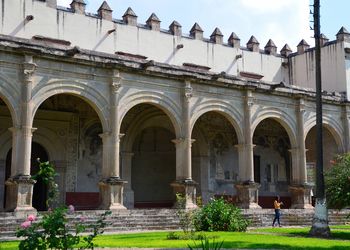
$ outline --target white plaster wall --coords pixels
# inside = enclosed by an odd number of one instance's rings
[[[346,69],[345,62],[345,54],[344,50],[345,46],[348,46],[347,43],[341,42],[335,42],[321,48],[321,55],[322,85],[322,89],[327,91],[334,92],[332,91],[341,92],[347,91]],[[292,75],[292,79],[291,84],[311,89],[315,89],[315,50],[311,50],[311,51],[298,55],[291,57],[290,69]],[[349,82],[350,85],[350,79]]]
[[[134,54],[140,54],[158,62],[180,65],[186,62],[210,67],[213,72],[219,72],[224,71],[229,74],[236,75],[241,71],[251,72],[264,75],[263,80],[270,82],[289,81],[287,72],[281,70],[281,63],[284,59],[278,56],[273,56],[230,47],[225,45],[221,45],[206,41],[195,40],[191,38],[174,36],[165,32],[154,31],[140,27],[136,27],[100,19],[95,17],[72,13],[67,11],[59,10],[47,7],[45,3],[37,1],[27,0],[5,0],[0,2],[1,17],[0,30],[1,34],[31,39],[34,35],[38,35],[70,41],[72,46],[80,46],[81,48],[114,54],[117,50]],[[33,15],[34,19],[28,22],[24,22],[26,15]],[[116,31],[109,35],[106,33],[115,27]],[[183,44],[184,48],[177,50],[176,45]],[[242,55],[242,58],[236,60],[236,55]]]
[[[346,87],[347,99],[350,100],[350,55],[348,54],[346,54],[345,57],[345,61],[346,77]],[[350,44],[348,43],[347,43],[346,47],[350,47]]]

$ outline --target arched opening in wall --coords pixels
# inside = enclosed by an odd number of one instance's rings
[[[97,113],[86,101],[79,97],[68,94],[58,94],[49,98],[42,103],[36,113],[33,123],[33,127],[37,128],[33,134],[33,141],[38,141],[47,149],[50,157],[50,161],[53,163],[58,174],[56,181],[59,185],[59,202],[74,205],[77,210],[98,208],[100,200],[98,183],[101,177],[102,165],[102,140],[99,135],[102,133],[102,126]]]
[[[211,197],[215,196],[215,195],[224,197],[231,202],[235,202],[236,191],[234,188],[234,183],[238,181],[239,170],[238,161],[238,153],[236,145],[238,144],[237,135],[234,128],[225,116],[217,112],[212,111],[204,114],[197,120],[193,128],[192,137],[195,141],[192,145],[192,175],[194,180],[199,183],[197,190],[197,194],[201,195],[203,202],[207,203]]]
[[[5,102],[0,98],[0,143],[2,148],[0,151],[1,152],[0,157],[0,209],[5,208],[6,194],[6,188],[5,184],[6,180],[10,177],[11,173],[11,165],[6,165],[7,154],[8,150],[12,147],[12,135],[9,130],[13,125],[11,115],[9,110]]]
[[[306,156],[307,180],[311,184],[315,184],[316,172],[316,161],[317,157],[316,152],[316,126],[314,126],[308,133],[305,140]],[[332,166],[331,162],[337,154],[341,153],[334,137],[329,129],[325,126],[323,126],[323,164],[325,170]],[[315,195],[315,188],[313,188],[313,195]]]
[[[291,157],[290,153],[291,145],[289,137],[284,127],[277,121],[269,118],[268,118],[260,122],[254,132],[253,138],[254,150],[254,181],[260,183],[259,194],[259,205],[263,208],[273,208],[273,202],[276,195],[280,196],[284,204],[284,208],[290,207],[291,201],[288,189],[291,177]]]
[[[46,199],[47,201],[47,185],[40,179],[38,179],[33,188],[32,206],[39,211],[43,211],[47,210]],[[48,161],[48,155],[44,147],[38,143],[34,142],[32,142],[31,159],[31,166],[30,173],[32,176],[38,173],[39,169],[39,163],[38,158],[42,162]],[[11,166],[12,148],[8,151],[6,159],[6,167],[7,171],[6,172],[7,178],[10,177],[9,171]]]
[[[172,207],[175,198],[171,184],[176,178],[176,155],[175,144],[171,141],[176,138],[173,126],[168,116],[160,109],[155,106],[147,104],[139,104],[129,110],[122,122],[121,131],[125,135],[122,139],[121,152],[122,178],[128,181],[125,187],[125,205],[128,207],[145,208],[158,207]]]

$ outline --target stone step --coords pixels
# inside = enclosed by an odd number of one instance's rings
[[[174,209],[133,209],[129,210],[125,210],[112,214],[106,218],[107,225],[105,229],[106,232],[136,231],[155,230],[175,230],[180,229],[179,222]],[[311,226],[314,212],[313,210],[306,210],[287,209],[282,210],[281,223],[285,226]],[[274,213],[273,209],[251,209],[251,210],[242,210],[244,216],[251,221],[251,227],[270,227],[274,217]],[[12,213],[2,213],[0,215],[0,239],[3,237],[10,237],[15,236],[15,231],[19,228],[20,224],[24,222],[25,218],[15,218]],[[70,223],[69,228],[73,228],[73,224],[80,222],[81,217],[85,218],[83,224],[87,226],[96,222],[100,215],[104,213],[104,211],[99,210],[91,211],[77,211],[67,217]],[[344,210],[340,211],[336,210],[329,210],[329,225],[344,224],[350,220],[345,218],[350,212],[350,210]],[[43,216],[39,216],[39,221]]]

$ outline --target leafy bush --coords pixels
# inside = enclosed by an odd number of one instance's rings
[[[218,199],[213,199],[206,205],[195,213],[194,218],[194,226],[197,231],[237,231],[242,232],[246,230],[250,222],[242,216],[240,209],[226,202],[225,202],[223,198]]]
[[[350,153],[345,154],[336,157],[335,161],[333,161],[333,165],[330,169],[325,172],[325,176],[326,194],[327,199],[328,207],[341,209],[350,206]]]
[[[74,224],[72,229],[68,225],[68,214],[74,214],[74,208],[71,204],[69,207],[60,207],[52,209],[50,208],[48,213],[44,214],[40,221],[36,221],[36,215],[29,215],[26,220],[16,232],[16,236],[24,238],[22,239],[19,245],[19,250],[32,250],[36,249],[40,250],[51,249],[71,249],[79,247],[79,249],[83,249],[88,248],[93,249],[94,245],[93,241],[96,236],[103,233],[103,230],[106,225],[105,219],[112,211],[107,211],[100,216],[99,220],[95,223],[87,226],[83,224],[85,217],[80,217],[78,221]],[[40,162],[39,167],[40,169],[37,175],[33,176],[33,179],[41,179],[47,184],[49,189],[48,196],[47,205],[54,205],[55,201],[57,197],[58,187],[54,180],[56,173],[53,165],[48,162]],[[93,231],[91,233],[83,236],[81,234],[87,231],[88,229]]]

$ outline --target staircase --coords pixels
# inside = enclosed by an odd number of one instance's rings
[[[158,230],[179,230],[179,225],[178,218],[176,217],[174,209],[133,209],[131,210],[127,210],[119,211],[108,216],[106,220],[107,224],[104,231],[108,232],[135,231]],[[24,222],[26,218],[17,218],[11,213],[2,212],[0,215],[0,239],[15,237],[15,233],[20,224]],[[88,226],[95,223],[100,217],[100,215],[105,212],[101,210],[87,210],[85,211],[77,211],[72,214],[67,216],[69,220],[70,226],[78,222]],[[84,221],[80,221],[82,217]],[[40,215],[38,219],[42,218]]]
[[[175,214],[176,210],[172,209],[131,209],[119,211],[108,216],[106,221],[108,225],[105,229],[105,232],[139,231],[158,230],[164,230],[171,231],[180,229],[179,221]],[[282,209],[281,222],[282,226],[311,226],[314,210],[292,209]],[[271,227],[274,214],[274,209],[247,209],[242,211],[245,217],[251,221],[251,227]],[[15,237],[15,231],[26,218],[17,218],[11,213],[2,212],[0,215],[0,240]],[[73,214],[68,216],[71,226],[73,223],[80,222],[81,217],[85,218],[83,224],[87,225],[95,223],[104,211],[100,210],[88,210],[84,211],[77,211]],[[346,218],[350,213],[350,209],[345,210],[329,210],[329,225],[343,225],[350,222],[350,218]]]

